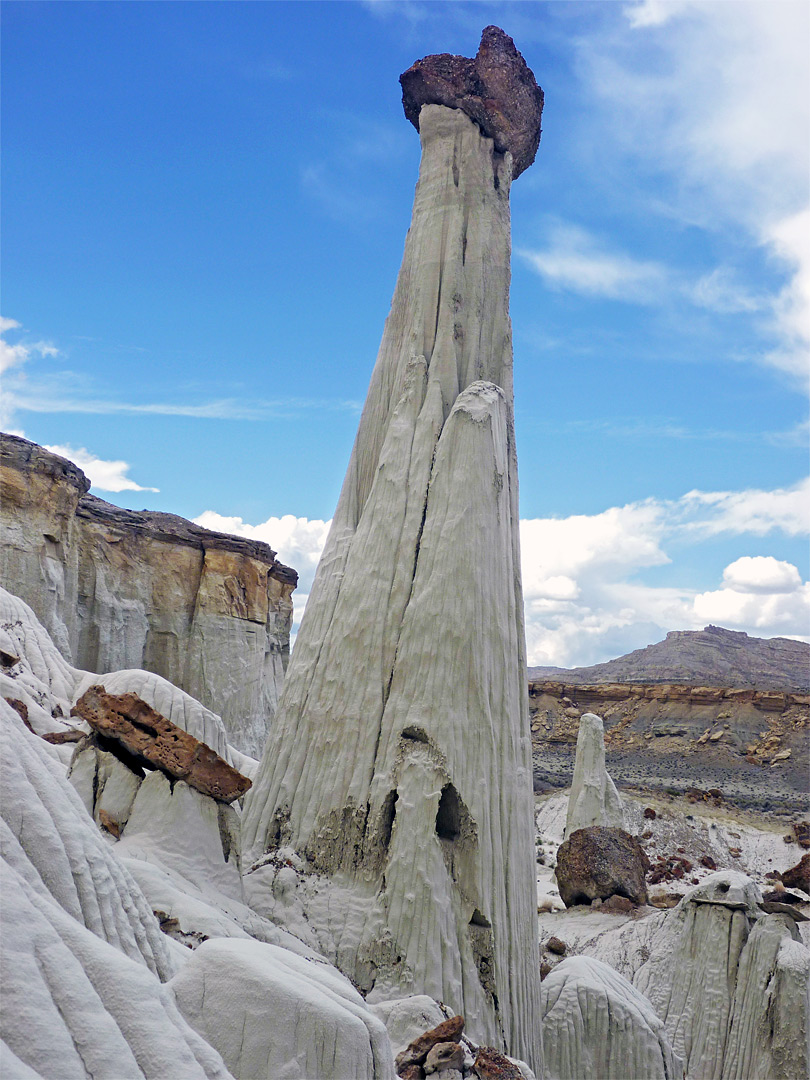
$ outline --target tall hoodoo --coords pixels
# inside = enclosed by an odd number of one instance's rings
[[[514,174],[531,164],[539,140],[542,93],[509,36],[488,26],[476,59],[435,55],[419,62],[401,77],[406,114],[419,126],[423,158],[404,258],[344,485],[300,631],[276,719],[243,814],[243,837],[253,867],[245,881],[253,905],[308,932],[373,1000],[425,992],[465,1015],[471,1035],[541,1065],[530,745],[518,533],[518,493],[513,421],[512,354],[508,299],[510,272],[509,189]],[[278,849],[292,849],[305,863],[293,898],[280,878],[293,872]]]

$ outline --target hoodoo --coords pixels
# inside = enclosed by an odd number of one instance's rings
[[[518,493],[513,421],[512,351],[508,301],[510,274],[509,194],[512,177],[532,163],[539,138],[543,95],[512,40],[498,28],[487,27],[476,59],[435,55],[419,62],[402,77],[405,114],[418,125],[423,155],[404,258],[339,503],[297,640],[279,707],[243,818],[247,894],[255,907],[290,925],[328,954],[371,1000],[426,993],[464,1015],[471,1036],[499,1046],[541,1068],[531,762],[518,532]]]

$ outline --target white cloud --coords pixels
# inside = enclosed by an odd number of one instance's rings
[[[551,229],[550,244],[543,250],[520,249],[516,253],[551,286],[568,289],[588,295],[639,303],[654,303],[661,297],[667,278],[665,269],[657,263],[635,259],[625,254],[605,250],[596,238],[577,226],[557,224]]]
[[[105,460],[97,457],[84,448],[74,448],[68,445],[45,445],[46,449],[73,462],[83,470],[90,480],[93,488],[109,492],[134,491],[143,491],[156,492],[160,489],[152,487],[143,487],[126,475],[131,466],[123,460]]]
[[[740,593],[759,594],[775,594],[795,592],[802,584],[798,569],[790,563],[767,556],[746,556],[738,559],[726,567],[723,574],[724,585]]]
[[[726,567],[723,576],[723,587],[717,590],[704,592],[694,597],[694,610],[699,619],[729,627],[756,631],[763,629],[770,634],[788,634],[798,637],[810,631],[810,583],[803,583],[797,568],[791,564],[771,557],[743,557]]]
[[[775,492],[690,493],[674,501],[650,499],[590,515],[521,520],[522,565],[528,658],[531,665],[580,666],[609,659],[662,638],[671,629],[698,629],[711,622],[743,629],[758,635],[787,634],[800,637],[807,633],[807,590],[795,566],[770,556],[743,556],[727,566],[718,590],[703,592],[688,586],[646,584],[639,579],[645,570],[673,563],[672,551],[726,531],[741,537],[779,531],[793,536],[800,523],[792,499],[808,485]],[[299,571],[300,585],[294,597],[297,629],[331,522],[291,516],[272,517],[258,526],[208,510],[194,520],[205,527],[263,540],[280,553],[278,557]]]
[[[724,533],[749,533],[762,536],[776,529],[793,537],[810,532],[810,477],[789,488],[768,491],[753,489],[736,492],[707,492],[693,491],[686,494],[681,501],[686,514],[692,517],[683,524],[685,529],[712,535]]]
[[[727,267],[719,267],[702,276],[692,287],[685,290],[688,297],[698,306],[723,314],[732,314],[759,311],[766,305],[765,301],[750,294],[744,286],[737,281],[732,270]]]
[[[627,166],[669,178],[671,210],[683,221],[713,231],[728,226],[747,233],[753,246],[760,245],[782,261],[790,281],[767,297],[752,297],[743,289],[729,291],[711,277],[696,288],[694,299],[718,310],[770,310],[770,327],[780,343],[762,354],[761,361],[803,381],[807,376],[810,351],[810,243],[808,239],[808,165],[810,161],[810,70],[807,59],[810,7],[806,2],[710,3],[702,0],[646,0],[623,8],[631,35],[611,25],[579,39],[579,70],[584,83],[594,95],[594,122],[602,130],[606,122]]]

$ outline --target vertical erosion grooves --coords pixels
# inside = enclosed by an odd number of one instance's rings
[[[375,952],[374,994],[428,993],[465,1015],[473,1035],[540,1062],[531,783],[517,532],[517,483],[513,431],[511,334],[508,314],[510,154],[498,154],[472,121],[458,110],[428,104],[419,115],[423,157],[404,259],[336,513],[291,660],[276,719],[243,816],[243,842],[256,866],[274,846],[289,845],[305,858],[321,889],[352,889],[371,904],[363,926],[351,922],[352,903],[310,904],[305,914],[349,976],[369,990],[367,957],[373,934],[386,944]],[[257,906],[262,904],[263,870],[248,875]]]

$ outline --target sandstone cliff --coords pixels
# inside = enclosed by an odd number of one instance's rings
[[[77,466],[22,438],[0,435],[0,583],[31,606],[67,660],[79,667],[96,672],[142,668],[167,678],[223,717],[231,743],[244,753],[259,756],[278,699],[288,656],[296,572],[280,563],[269,545],[206,530],[172,514],[123,510],[88,494],[89,480]]]

